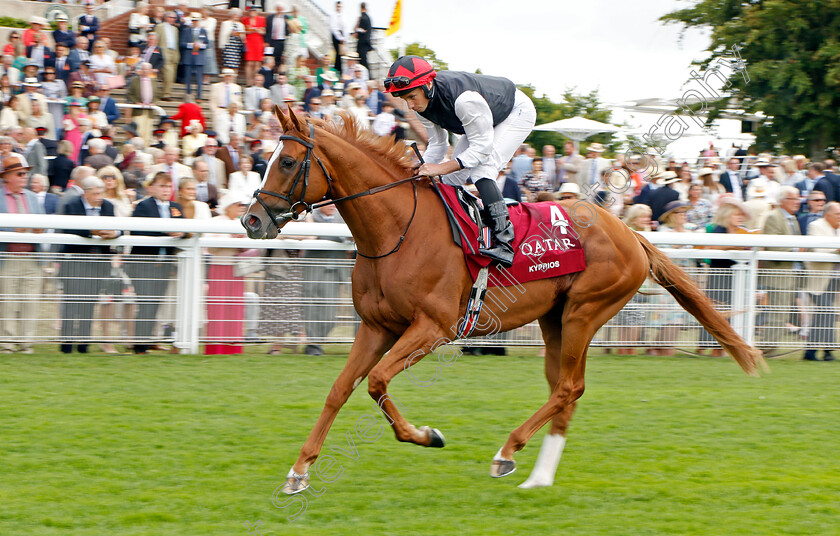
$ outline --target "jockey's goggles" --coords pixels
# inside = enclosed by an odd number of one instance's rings
[[[384,79],[384,86],[387,91],[408,89],[412,84],[412,83],[432,73],[434,71],[429,71],[412,78],[405,76],[400,76],[388,77]]]

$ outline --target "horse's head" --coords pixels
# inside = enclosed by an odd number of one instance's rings
[[[331,188],[329,175],[318,157],[314,155],[314,128],[307,123],[305,119],[298,118],[290,107],[288,117],[275,106],[275,114],[282,126],[284,135],[279,138],[280,142],[269,160],[262,184],[255,192],[249,208],[240,220],[250,238],[268,239],[275,238],[288,221],[297,219],[299,215],[311,210],[310,205],[325,198]]]

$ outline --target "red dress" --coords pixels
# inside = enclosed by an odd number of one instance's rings
[[[181,128],[181,136],[187,135],[187,128],[189,125],[191,120],[198,120],[202,126],[203,130],[206,130],[206,123],[200,106],[194,103],[182,103],[179,107],[178,112],[169,119],[176,120],[180,119],[182,121]]]
[[[245,54],[245,60],[262,62],[264,57],[264,35],[254,31],[246,33]],[[246,27],[246,31],[252,28],[266,28],[266,22],[265,17],[257,16],[255,17],[248,17],[242,20]]]

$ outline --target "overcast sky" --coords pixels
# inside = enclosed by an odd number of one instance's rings
[[[677,26],[664,26],[657,20],[661,15],[691,4],[685,1],[669,0],[647,0],[643,3],[614,0],[487,0],[464,2],[449,0],[403,0],[402,31],[397,35],[404,43],[421,42],[432,50],[454,70],[473,71],[479,67],[484,73],[508,77],[518,84],[530,84],[553,100],[559,101],[565,87],[576,87],[579,93],[599,88],[602,102],[609,103],[648,97],[677,98],[683,94],[682,86],[688,81],[691,61],[704,57],[703,50],[709,42],[706,34],[696,31],[687,32],[680,44]],[[397,0],[367,0],[368,10],[374,26],[387,26]],[[348,29],[352,29],[359,14],[359,3],[345,0],[342,7]],[[334,0],[314,0],[329,13],[334,10]],[[395,48],[397,42],[392,35],[388,40]]]

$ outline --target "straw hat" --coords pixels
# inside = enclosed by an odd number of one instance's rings
[[[239,204],[243,205],[247,204],[247,199],[242,195],[234,192],[230,192],[226,194],[218,201],[217,210],[218,213],[223,214],[226,210],[226,209],[232,205]]]
[[[230,68],[223,68],[221,72],[222,77],[223,76],[228,75],[236,75],[236,71],[234,69]]]
[[[38,80],[37,78],[31,77],[27,77],[29,78],[25,78],[24,82],[22,84],[23,86],[36,87],[41,87],[42,85]]]
[[[698,177],[702,177],[708,175],[713,175],[715,171],[711,168],[705,167],[700,170]]]
[[[201,20],[202,18],[202,14],[199,12],[192,12],[190,15],[190,19],[194,21],[197,20]]]
[[[557,193],[558,197],[562,197],[564,194],[573,194],[580,199],[584,198],[581,192],[580,186],[576,183],[571,182],[563,183]]]
[[[777,164],[773,163],[766,158],[760,158],[756,161],[755,166],[758,167],[777,167]]]
[[[321,75],[322,80],[324,80],[330,82],[336,82],[338,81],[338,77],[333,73],[329,71],[325,72]]]
[[[0,175],[4,175],[9,172],[21,170],[27,170],[31,169],[23,155],[14,154],[7,157],[2,163],[2,171],[0,171]]]
[[[604,146],[600,143],[594,142],[587,147],[587,152],[590,152],[603,153],[605,150]]]
[[[661,186],[670,184],[681,181],[676,173],[672,171],[664,170],[661,167],[659,171],[651,177],[657,184]]]

